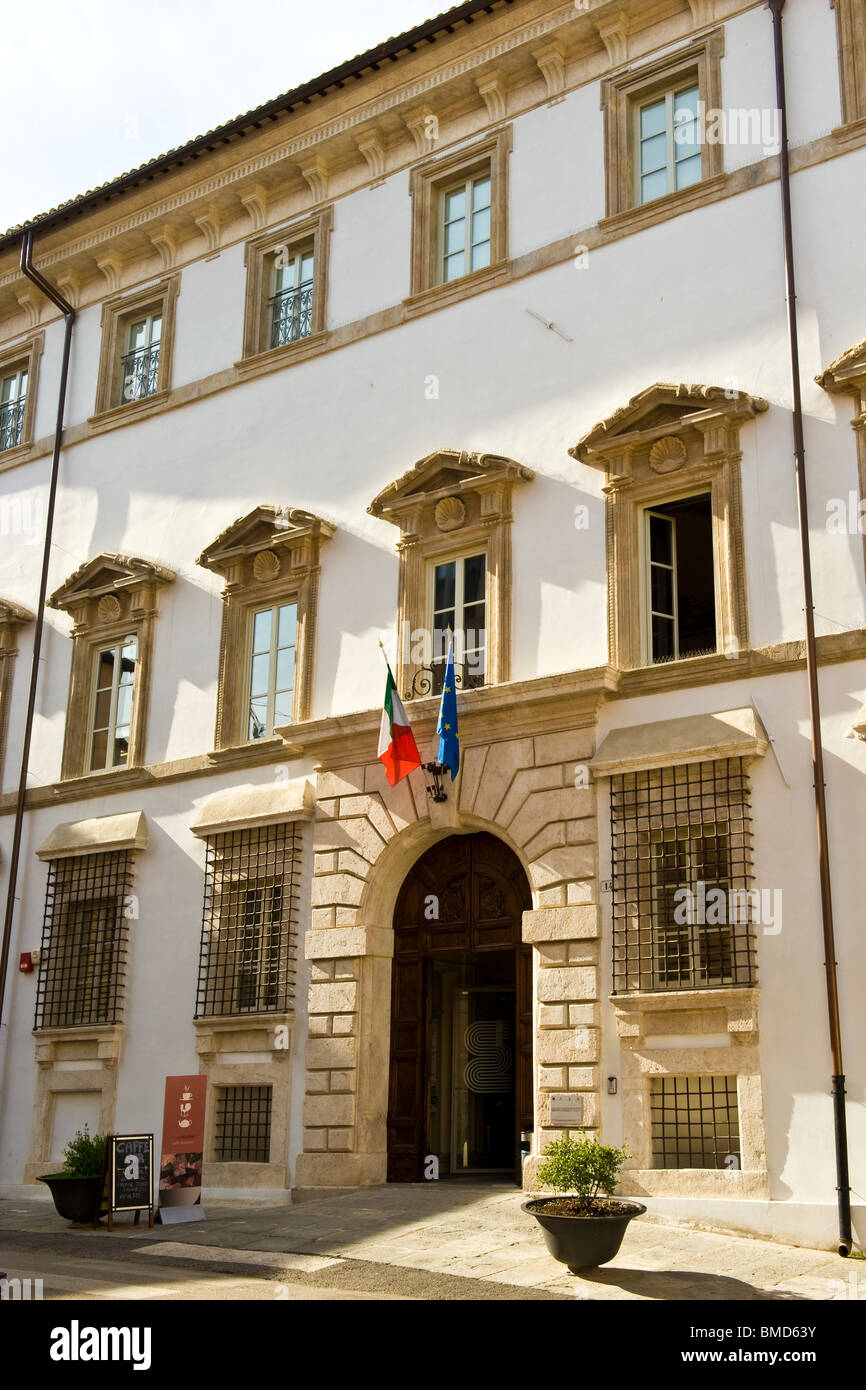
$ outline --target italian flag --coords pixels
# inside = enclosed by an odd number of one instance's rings
[[[413,770],[421,766],[421,759],[405,708],[398,694],[389,664],[386,684],[377,758],[383,763],[389,783],[393,787]]]

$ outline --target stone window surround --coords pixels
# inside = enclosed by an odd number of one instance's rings
[[[196,563],[224,577],[222,628],[220,646],[214,750],[252,749],[268,740],[248,740],[244,711],[246,707],[247,656],[253,611],[273,604],[293,600],[297,603],[297,629],[292,723],[304,722],[311,717],[317,626],[321,544],[334,536],[335,526],[300,509],[280,508],[270,504],[260,506],[228,527],[198,558]],[[238,651],[244,652],[244,662],[236,660]],[[281,743],[275,729],[273,739]]]
[[[148,561],[104,552],[78,569],[48,600],[49,606],[69,614],[73,618],[70,680],[60,781],[76,778],[92,778],[96,787],[102,778],[116,778],[145,765],[145,744],[153,659],[154,628],[158,610],[159,589],[176,578],[172,571]],[[95,653],[100,649],[134,634],[138,645],[128,756],[124,765],[91,772],[88,763],[91,731],[90,724]]]
[[[210,1087],[233,1085],[271,1085],[272,1093],[270,1162],[266,1164],[241,1162],[222,1162],[214,1160],[216,1106],[213,1098],[207,1109],[204,1158],[208,1187],[285,1189],[289,1184],[286,1157],[288,1151],[291,1098],[291,1072],[288,1060],[292,1055],[293,1011],[201,1017],[193,1020],[197,1052]],[[213,794],[200,807],[190,828],[199,839],[285,821],[310,822],[315,814],[312,783],[302,778],[270,783],[254,788],[230,789]],[[276,1046],[277,1029],[284,1029],[285,1046]]]
[[[0,466],[19,460],[24,456],[33,442],[38,379],[40,361],[44,348],[44,329],[27,335],[23,340],[0,351],[0,380],[16,370],[26,369],[28,376],[20,444],[0,452]]]
[[[94,416],[87,422],[92,425],[112,422],[142,414],[167,399],[170,390],[176,314],[176,302],[180,289],[180,272],[175,272],[130,294],[125,292],[103,302],[101,321],[102,332]],[[137,400],[124,402],[118,400],[119,369],[123,348],[123,331],[132,319],[145,312],[161,312],[162,319],[157,384],[156,392]]]
[[[856,438],[860,505],[866,500],[866,340],[853,346],[833,361],[815,380],[824,390],[837,395],[850,395],[854,401],[855,415],[851,422]],[[866,532],[863,536],[864,569],[866,567]]]
[[[513,127],[507,123],[484,137],[447,154],[432,157],[414,166],[410,172],[409,189],[412,206],[410,293],[404,304],[409,312],[421,312],[434,305],[449,304],[510,277],[508,244],[509,196],[508,172],[509,158],[513,145]],[[441,282],[438,262],[440,209],[442,193],[447,186],[483,169],[489,169],[491,182],[491,249],[489,266],[466,274],[451,282]]]
[[[608,219],[629,213],[640,221],[648,214],[657,221],[657,209],[671,209],[676,205],[704,202],[714,186],[711,182],[724,175],[723,145],[719,143],[705,143],[702,148],[702,178],[698,183],[643,204],[637,203],[635,162],[634,114],[638,104],[689,80],[697,80],[701,100],[707,110],[721,108],[721,59],[724,54],[724,30],[718,27],[672,53],[604,80],[601,84],[601,107],[604,114],[604,140],[606,175],[606,210]]]
[[[642,566],[641,514],[646,508],[704,492],[710,492],[713,523],[717,652],[735,657],[749,646],[739,439],[740,425],[768,407],[766,402],[741,392],[726,393],[722,388],[657,384],[641,393],[590,432],[568,452],[575,460],[605,468],[609,661],[620,670],[655,668],[645,649],[645,579]],[[673,413],[683,401],[686,409],[662,422],[641,428],[642,417],[652,418],[653,407],[668,405]],[[664,664],[682,669],[681,662]]]
[[[12,688],[15,659],[18,653],[17,639],[19,629],[35,620],[33,615],[27,610],[8,601],[0,600],[0,787],[2,782],[8,733],[9,715],[12,699]]]
[[[843,126],[866,121],[866,0],[828,0],[836,15],[837,46]]]
[[[320,348],[327,338],[327,303],[330,235],[333,224],[333,204],[327,204],[308,216],[256,237],[245,244],[244,258],[246,281],[242,359],[234,365],[238,370],[282,363]],[[268,294],[265,273],[272,254],[284,246],[293,251],[312,244],[314,260],[311,333],[303,338],[272,348],[267,341],[267,314]]]
[[[535,477],[530,469],[502,456],[443,449],[420,461],[376,497],[367,511],[400,527],[396,665],[395,675],[401,695],[408,691],[417,670],[411,658],[411,633],[429,628],[429,569],[435,561],[474,551],[486,553],[486,685],[501,683],[510,679],[512,583],[512,494],[514,486]]]
[[[36,1091],[28,1157],[22,1180],[29,1183],[45,1172],[50,1161],[56,1096],[66,1093],[90,1093],[99,1097],[98,1133],[113,1132],[117,1091],[117,1075],[125,1034],[125,1024],[119,1023],[33,1030],[37,1068]],[[147,849],[148,838],[144,812],[131,812],[58,825],[35,852],[41,861],[127,849],[136,854]]]

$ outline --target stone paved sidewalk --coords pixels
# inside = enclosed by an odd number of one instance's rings
[[[135,1228],[127,1218],[112,1233],[76,1228],[86,1238],[80,1253],[95,1252],[90,1242],[119,1241],[135,1257],[257,1266],[277,1277],[279,1270],[304,1272],[328,1287],[348,1270],[348,1262],[365,1262],[392,1269],[391,1288],[400,1290],[401,1271],[421,1271],[458,1280],[479,1280],[538,1296],[587,1299],[690,1300],[814,1300],[866,1298],[866,1264],[860,1259],[846,1261],[829,1252],[784,1246],[767,1241],[686,1229],[643,1216],[631,1223],[617,1259],[585,1276],[573,1276],[547,1254],[538,1224],[519,1208],[525,1196],[511,1186],[456,1182],[427,1185],[393,1185],[285,1206],[207,1205],[207,1220],[190,1226]],[[10,1198],[0,1201],[0,1229],[44,1236],[70,1231],[48,1202]]]

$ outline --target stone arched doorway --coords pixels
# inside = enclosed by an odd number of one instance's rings
[[[522,945],[522,913],[531,907],[531,893],[524,869],[514,852],[495,836],[482,832],[451,836],[436,843],[411,867],[395,906],[388,1120],[388,1180],[419,1182],[428,1156],[437,1158],[439,1176],[519,1173],[519,1131],[532,1117],[532,948]]]

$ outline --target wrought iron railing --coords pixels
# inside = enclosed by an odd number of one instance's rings
[[[311,283],[281,291],[271,297],[271,347],[280,346],[311,334],[312,322],[313,287]]]
[[[160,343],[146,347],[135,349],[125,354],[121,360],[122,370],[121,397],[122,403],[138,400],[156,392],[158,383],[158,375]]]
[[[24,413],[26,402],[26,398],[22,397],[16,400],[8,402],[0,406],[0,451],[16,447],[21,443]]]
[[[440,695],[443,687],[446,663],[444,659],[431,665],[415,668],[410,685],[406,690],[403,698],[407,700],[418,699],[433,695]],[[485,672],[455,662],[455,684],[457,689],[464,690],[478,689],[486,684]]]

